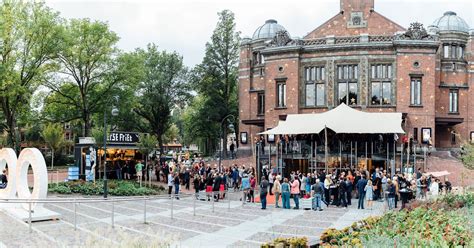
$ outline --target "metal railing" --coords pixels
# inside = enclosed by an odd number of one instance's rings
[[[203,201],[199,198],[203,195],[203,191],[198,193],[185,193],[148,196],[117,197],[105,198],[75,198],[57,199],[53,198],[35,199],[21,199],[17,198],[13,199],[0,199],[0,203],[23,204],[28,204],[28,224],[29,232],[32,233],[33,212],[32,208],[32,204],[40,203],[45,204],[51,203],[52,204],[58,203],[56,204],[73,203],[73,210],[74,214],[73,219],[74,230],[77,231],[77,205],[83,203],[111,203],[111,211],[110,222],[113,229],[115,226],[115,204],[118,202],[143,201],[143,223],[147,225],[147,202],[155,200],[160,200],[167,199],[171,201],[169,210],[171,219],[174,219],[174,201],[178,198],[193,197],[193,216],[196,216],[196,201]],[[217,191],[205,193],[205,198],[209,197],[212,207],[213,214],[215,210],[215,196],[224,193],[226,197],[218,200],[223,200],[228,204],[226,209],[231,210],[231,196],[237,194],[237,195],[243,193],[240,191],[231,191],[228,190],[224,191]],[[244,202],[245,198],[241,200]]]

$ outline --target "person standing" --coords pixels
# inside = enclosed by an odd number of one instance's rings
[[[389,210],[392,210],[394,208],[395,200],[396,189],[394,184],[393,183],[390,179],[387,180],[388,188],[388,196],[387,194]]]
[[[291,193],[293,197],[295,204],[294,210],[295,209],[299,209],[299,204],[300,188],[300,184],[298,180],[296,178],[297,176],[295,175],[291,183]]]
[[[273,185],[272,190],[275,196],[275,206],[276,208],[280,208],[279,205],[279,200],[281,192],[281,183],[280,185],[281,176],[279,175],[277,175]]]
[[[168,174],[167,178],[168,192],[170,199],[171,197],[173,186],[173,178],[172,174]]]
[[[140,187],[141,185],[143,172],[142,174],[143,167],[143,163],[142,165],[141,161],[137,161],[139,162],[135,165],[135,169],[137,174],[137,181],[140,182]]]
[[[284,178],[282,185],[281,183],[282,200],[282,204],[284,209],[290,209],[290,185],[287,178]]]
[[[372,205],[374,198],[374,190],[371,179],[370,181],[369,179],[365,188],[365,192],[367,199],[367,207],[370,207],[372,210]]]
[[[266,207],[267,199],[266,199],[268,191],[269,183],[266,179],[265,176],[262,176],[260,184],[260,194],[261,208],[262,210],[266,209]]]
[[[245,173],[244,172],[241,184],[241,189],[243,192],[243,196],[241,200],[244,202],[246,201],[249,196],[250,186],[250,181],[247,174]]]
[[[330,203],[330,187],[332,183],[331,176],[332,175],[326,175],[326,177],[324,181],[324,197],[325,203],[328,207]]]
[[[344,177],[343,176],[340,180],[339,187],[339,202],[342,207],[347,208],[347,198],[346,200],[347,192],[347,179]]]
[[[185,188],[187,190],[191,189],[190,188],[190,173],[189,168],[187,168],[184,174]]]
[[[195,195],[196,199],[199,199],[199,195],[200,185],[201,180],[200,175],[196,173],[194,176],[193,184],[195,191]]]
[[[254,196],[255,192],[256,184],[257,183],[255,178],[252,174],[250,180],[250,189],[249,198],[249,202],[254,202],[255,194]]]
[[[365,188],[367,184],[367,179],[366,181],[365,176],[362,176],[361,179],[359,179],[356,185],[356,186],[358,193],[359,197],[358,202],[358,209],[364,209],[365,193]]]
[[[269,181],[268,179],[269,185],[269,190],[270,188],[269,194],[272,195],[273,195],[272,189],[273,187],[275,176],[270,170],[269,176],[268,174]]]
[[[179,193],[180,185],[180,181],[178,173],[175,173],[175,175],[173,179],[175,191],[175,196],[178,201],[179,199]]]
[[[317,210],[322,211],[321,201],[321,197],[324,190],[321,184],[319,179],[316,179],[316,180],[315,184],[312,185],[311,190],[311,194],[313,198],[313,210],[315,211]]]

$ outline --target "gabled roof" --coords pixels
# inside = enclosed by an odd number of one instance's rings
[[[402,119],[402,113],[375,113],[359,111],[350,107],[345,104],[342,104],[337,107],[327,112],[314,114],[294,114],[288,115],[286,121],[280,121],[277,127],[276,127],[260,134],[288,134],[292,135],[301,134],[316,134],[322,132],[326,127],[337,133],[375,134],[396,133],[405,133],[401,127]]]
[[[304,39],[309,39],[322,38],[331,35],[338,37],[357,36],[361,34],[378,35],[393,35],[397,32],[401,31],[405,31],[405,28],[382,15],[375,11],[371,11],[369,12],[365,12],[363,17],[366,22],[367,20],[367,27],[359,28],[351,28],[347,26],[347,23],[350,19],[350,12],[342,12],[336,15],[321,25],[316,28],[305,36]]]

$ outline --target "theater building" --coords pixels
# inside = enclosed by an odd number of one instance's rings
[[[474,33],[463,19],[450,10],[428,25],[413,23],[408,27],[403,27],[374,10],[374,0],[341,0],[339,13],[301,38],[292,38],[290,32],[275,20],[269,20],[256,29],[252,37],[244,39],[241,45],[239,71],[239,153],[251,153],[257,139],[264,140],[266,150],[270,150],[268,137],[261,137],[260,133],[275,127],[290,114],[322,113],[333,109],[343,103],[355,109],[366,112],[391,112],[402,113],[403,118],[402,127],[406,135],[420,146],[430,143],[437,149],[456,149],[464,142],[474,139],[474,68],[473,43]],[[390,152],[395,160],[402,139],[398,139]],[[351,125],[351,119],[342,119],[347,125]],[[284,138],[276,136],[275,143]],[[370,142],[377,138],[369,137]],[[343,150],[350,145],[345,144]]]

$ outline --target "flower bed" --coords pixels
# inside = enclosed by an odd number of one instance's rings
[[[467,194],[465,195],[450,195],[437,200],[428,202],[414,203],[410,209],[398,212],[389,212],[380,217],[372,217],[353,223],[351,227],[348,227],[342,230],[330,229],[324,231],[321,237],[322,247],[342,246],[365,247],[375,244],[397,247],[448,247],[469,246],[474,245],[472,227],[473,223],[466,216],[473,212],[474,200],[474,194]]]
[[[261,248],[306,248],[308,245],[308,240],[306,237],[300,238],[293,237],[295,238],[277,238],[271,242],[261,245]]]
[[[71,194],[75,193],[85,195],[103,195],[104,192],[103,187],[103,181],[99,180],[95,182],[86,182],[82,180],[75,181],[61,182],[57,185],[54,183],[50,184],[48,190],[49,192],[61,194]],[[108,180],[108,194],[115,196],[131,196],[154,195],[159,194],[165,189],[161,186],[152,186],[152,188],[142,187],[137,183],[132,181],[118,180]]]

